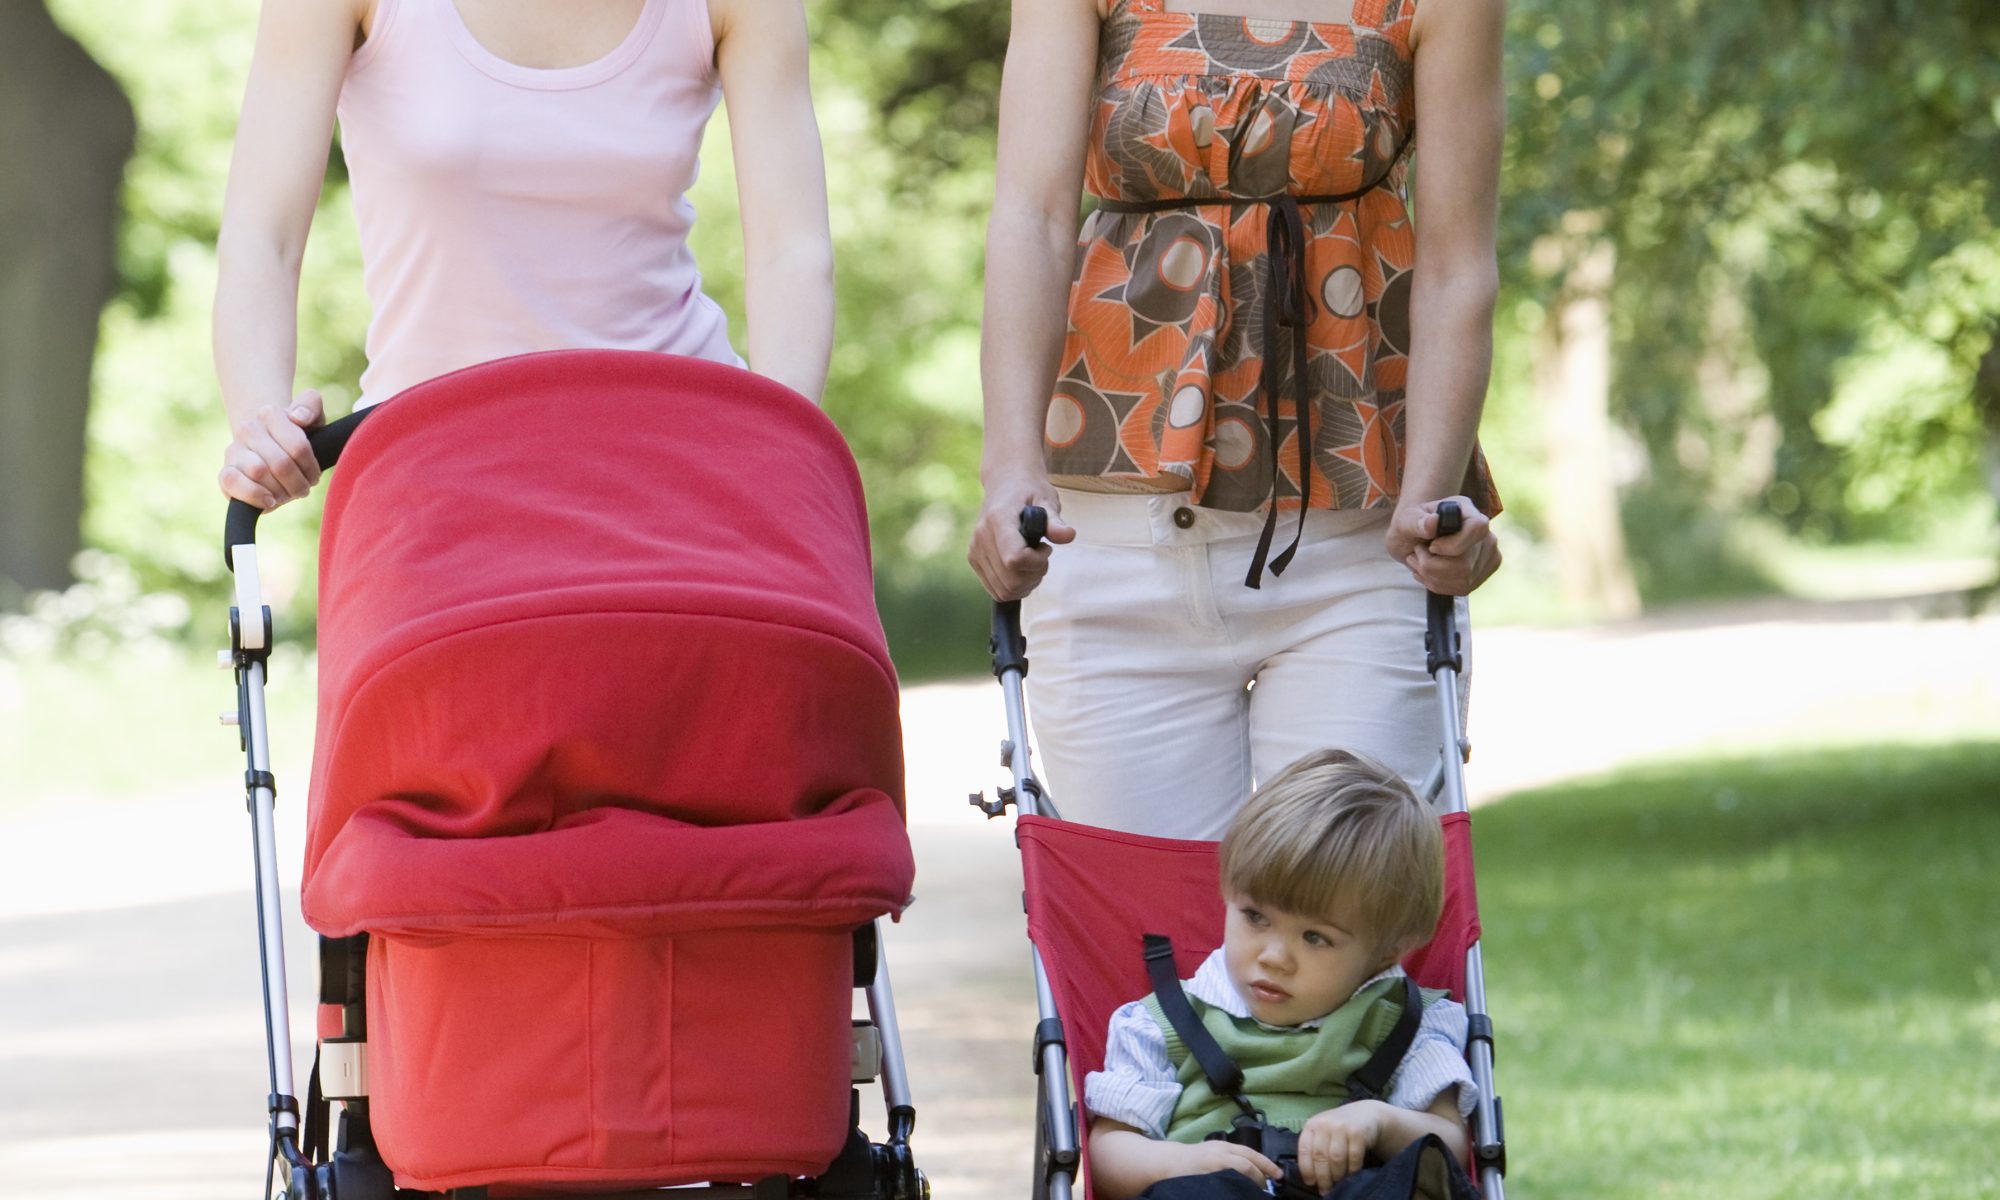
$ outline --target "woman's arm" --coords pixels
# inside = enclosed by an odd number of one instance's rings
[[[1003,75],[995,199],[988,229],[981,360],[984,401],[984,447],[981,470],[985,496],[967,558],[994,599],[1018,599],[1033,590],[1047,570],[1048,550],[1028,550],[1018,532],[1020,508],[1035,503],[1056,514],[1060,506],[1044,465],[1043,430],[1066,325],[1067,292],[1073,270],[1085,148],[1090,125],[1100,19],[1094,0],[1013,0],[1011,32]],[[1074,531],[1052,518],[1050,541],[1070,542]]]
[[[218,278],[213,317],[213,350],[218,380],[233,435],[218,481],[225,494],[267,508],[305,496],[319,476],[303,430],[322,418],[317,392],[291,396],[296,363],[297,299],[301,260],[325,171],[339,88],[373,0],[267,0],[262,10],[236,138],[218,243]]]
[[[1413,29],[1417,122],[1420,135],[1416,176],[1416,259],[1411,304],[1412,344],[1405,411],[1407,456],[1400,495],[1386,540],[1389,551],[1433,591],[1463,594],[1478,586],[1499,564],[1498,550],[1484,515],[1465,502],[1466,522],[1462,533],[1435,541],[1437,501],[1458,495],[1471,455],[1490,374],[1493,312],[1498,286],[1496,251],[1498,175],[1504,120],[1501,53],[1504,0],[1424,0]]]
[[[1233,1169],[1258,1184],[1283,1177],[1279,1168],[1265,1156],[1247,1148],[1222,1141],[1183,1143],[1154,1138],[1130,1126],[1101,1117],[1092,1120],[1089,1135],[1091,1181],[1095,1194],[1107,1200],[1129,1200],[1161,1180]]]
[[[824,389],[832,345],[834,317],[833,266],[823,155],[809,88],[809,39],[801,0],[708,0],[733,149],[745,252],[745,294],[747,355],[752,369],[819,402]]]

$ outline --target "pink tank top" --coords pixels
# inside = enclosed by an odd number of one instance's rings
[[[728,341],[726,316],[706,294],[687,242],[695,213],[685,194],[697,177],[701,134],[720,97],[706,0],[647,0],[635,27],[619,46],[598,61],[563,70],[526,68],[494,56],[470,33],[451,0],[378,0],[372,32],[350,62],[337,106],[371,305],[361,405],[385,399],[414,384],[478,362],[542,349],[617,348],[682,354],[742,365]]]

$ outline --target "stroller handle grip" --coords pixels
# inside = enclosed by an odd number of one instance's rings
[[[994,604],[991,639],[989,643],[995,676],[999,677],[1007,670],[1018,670],[1025,676],[1028,665],[1025,643],[1020,624],[1020,600],[998,601]],[[1019,531],[1028,548],[1034,549],[1044,544],[1048,523],[1048,512],[1040,506],[1028,505],[1023,508],[1019,517]]]
[[[1462,671],[1463,660],[1456,623],[1455,597],[1430,591],[1427,595],[1427,631],[1425,641],[1428,672],[1434,676],[1441,666],[1449,666],[1455,671]],[[1450,536],[1463,528],[1463,514],[1456,500],[1446,500],[1439,505],[1437,537]]]
[[[322,471],[335,466],[351,436],[365,418],[379,406],[357,410],[344,417],[308,432],[308,439],[316,461]],[[255,545],[256,526],[264,511],[254,505],[233,497],[228,503],[223,544],[225,564],[233,571],[233,547],[240,545]]]

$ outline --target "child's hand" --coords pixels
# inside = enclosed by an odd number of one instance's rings
[[[1323,1194],[1341,1180],[1361,1169],[1369,1151],[1374,1148],[1382,1130],[1381,1113],[1384,1106],[1381,1101],[1363,1100],[1318,1113],[1306,1123],[1300,1134],[1298,1161],[1301,1176],[1314,1190]]]
[[[1189,1152],[1187,1169],[1181,1174],[1194,1175],[1207,1174],[1224,1170],[1236,1171],[1260,1186],[1268,1181],[1283,1179],[1283,1172],[1272,1160],[1250,1148],[1219,1140],[1205,1140],[1185,1147]]]

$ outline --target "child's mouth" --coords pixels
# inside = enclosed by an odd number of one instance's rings
[[[1290,998],[1290,993],[1272,984],[1262,981],[1252,982],[1249,990],[1254,998],[1268,1004],[1280,1004]]]

